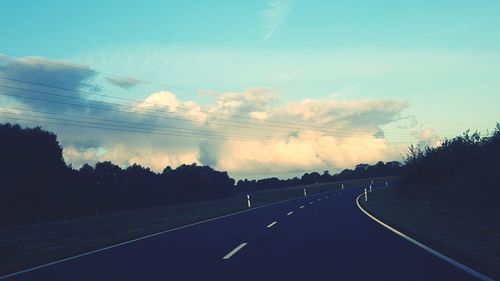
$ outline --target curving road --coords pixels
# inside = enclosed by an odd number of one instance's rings
[[[355,200],[361,189],[352,189],[347,191],[306,197],[260,208],[183,228],[33,270],[5,278],[5,280],[285,280],[475,280],[472,276],[426,252],[389,231],[370,219],[357,208]]]

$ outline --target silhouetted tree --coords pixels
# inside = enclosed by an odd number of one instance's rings
[[[55,134],[44,131],[39,127],[31,129],[23,129],[18,125],[0,124],[0,153],[1,157],[0,164],[0,215],[4,223],[23,222],[35,222],[41,218],[54,216],[58,212],[62,198],[60,193],[65,177],[70,169],[65,165],[62,154],[62,149],[57,141]]]

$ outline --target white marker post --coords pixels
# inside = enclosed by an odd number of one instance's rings
[[[341,189],[342,190],[344,190],[344,184],[342,182]]]
[[[372,185],[370,185],[369,188],[369,192],[372,192]]]
[[[367,202],[367,189],[365,188],[364,190],[365,202]]]
[[[385,185],[387,188],[388,186],[388,182],[386,180]]]
[[[248,208],[251,208],[251,204],[250,197],[247,193],[247,200]]]
[[[372,185],[374,183],[372,179],[371,182]]]
[[[308,196],[307,195],[306,189],[304,187],[303,194],[304,192],[304,197]]]

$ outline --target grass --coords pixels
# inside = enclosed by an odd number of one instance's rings
[[[395,188],[389,188],[375,191],[369,194],[367,203],[360,199],[361,205],[378,218],[420,242],[476,270],[494,278],[500,278],[500,214],[496,213],[484,214],[471,209],[463,208],[453,208],[441,205],[436,203],[404,196],[397,192]]]
[[[13,272],[83,253],[162,231],[247,209],[246,193],[237,193],[231,197],[212,201],[203,201],[183,204],[145,208],[94,217],[89,217],[63,221],[5,228],[0,230],[0,276]],[[312,195],[325,192],[340,190],[342,182],[321,184],[250,192],[253,207],[260,206],[303,196],[303,189],[307,187],[307,194]],[[369,184],[371,179],[343,182],[345,188],[349,188]],[[375,183],[384,182],[387,178],[374,179]]]

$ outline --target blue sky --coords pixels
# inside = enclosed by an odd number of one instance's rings
[[[340,1],[146,1],[21,1],[2,2],[2,42],[3,48],[23,54],[35,53],[52,57],[70,56],[76,52],[105,46],[141,44],[215,46],[273,49],[310,49],[314,50],[346,48],[375,45],[396,48],[442,48],[454,50],[497,50],[500,42],[496,32],[500,21],[497,16],[500,7],[498,1]],[[267,25],[265,11],[277,6],[283,11],[266,14],[270,18]],[[266,25],[273,26],[268,28],[277,30],[267,37]]]
[[[155,92],[170,91],[181,101],[192,101],[207,108],[220,101],[221,95],[230,92],[244,93],[247,89],[264,88],[272,91],[273,101],[269,106],[286,107],[288,103],[314,99],[326,102],[330,100],[349,102],[388,100],[406,103],[399,116],[409,117],[408,121],[379,124],[387,133],[410,134],[416,130],[432,130],[438,137],[453,136],[468,128],[484,131],[499,121],[498,108],[500,104],[500,34],[500,1],[310,1],[288,0],[253,1],[20,1],[2,2],[0,53],[68,61],[85,65],[97,71],[154,82],[126,89],[101,82],[102,92],[128,98],[145,99]],[[403,133],[400,128],[409,122],[414,125]]]

